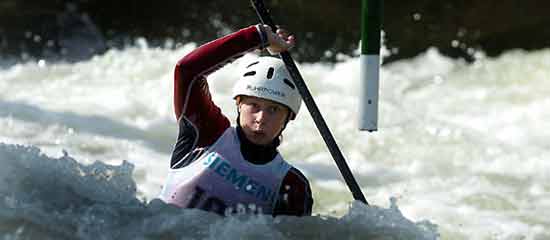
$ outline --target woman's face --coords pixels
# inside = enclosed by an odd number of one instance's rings
[[[288,114],[289,114],[289,109],[285,106],[272,101],[260,98],[248,96],[240,96],[237,100],[238,107],[240,112],[240,124],[248,140],[257,145],[265,145],[270,144],[283,128]]]

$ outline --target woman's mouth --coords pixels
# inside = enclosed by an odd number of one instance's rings
[[[253,131],[253,134],[256,136],[263,136],[266,134],[262,131]]]

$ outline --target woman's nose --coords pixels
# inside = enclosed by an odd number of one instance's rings
[[[260,110],[255,114],[255,118],[256,122],[264,122],[266,119],[266,111],[264,110]]]

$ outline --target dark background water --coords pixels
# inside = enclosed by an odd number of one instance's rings
[[[112,1],[102,0],[1,0],[0,5],[0,55],[18,58],[63,58],[75,60],[83,59],[112,47],[121,47],[132,43],[136,37],[145,37],[151,45],[162,46],[169,37],[177,43],[192,41],[202,43],[233,30],[257,23],[257,18],[248,1],[196,0],[167,0],[157,1],[123,0]],[[472,60],[474,50],[481,49],[490,56],[495,56],[508,49],[518,48],[527,49],[538,49],[550,46],[550,13],[550,1],[538,0],[485,0],[481,1],[467,0],[450,0],[446,1],[426,0],[409,1],[385,0],[383,27],[386,34],[386,45],[393,53],[385,62],[413,56],[432,46],[436,47],[446,55]],[[299,61],[335,60],[336,53],[352,54],[356,49],[360,38],[360,14],[361,0],[273,0],[265,2],[271,6],[275,21],[286,26],[297,35],[300,45],[292,52]]]

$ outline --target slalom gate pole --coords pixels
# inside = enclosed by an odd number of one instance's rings
[[[303,79],[296,66],[296,65],[288,51],[286,51],[279,54],[299,91],[313,119],[331,154],[346,183],[353,195],[354,199],[362,202],[368,205],[368,204],[362,192],[346,162],[331,133]],[[259,18],[262,23],[270,26],[274,32],[278,29],[277,28],[268,10],[264,4],[263,0],[250,0]]]
[[[380,32],[382,9],[382,0],[362,0],[361,45],[360,66],[360,71],[361,91],[359,105],[359,130],[372,132],[377,131],[378,125],[378,108],[379,76],[380,59],[379,55],[380,49]]]

